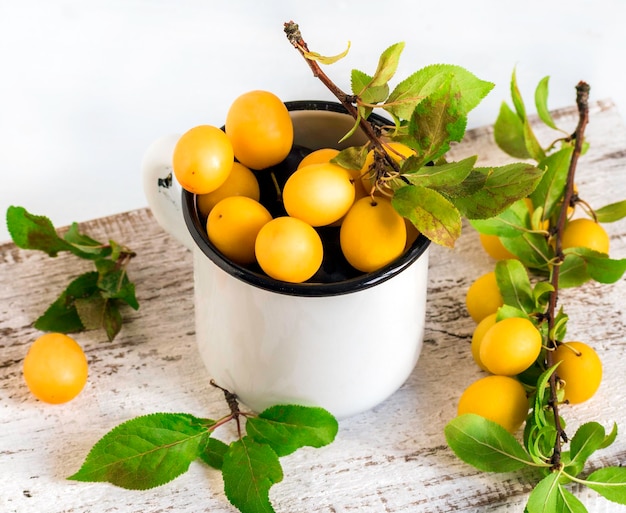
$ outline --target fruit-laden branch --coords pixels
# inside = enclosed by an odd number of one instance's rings
[[[574,180],[578,159],[581,155],[585,129],[589,118],[588,103],[590,86],[581,80],[576,87],[576,102],[579,114],[579,121],[573,136],[575,140],[574,150],[570,161],[567,178],[565,192],[554,234],[555,244],[556,260],[553,265],[551,279],[553,290],[550,295],[547,314],[548,320],[548,334],[554,333],[555,321],[559,290],[558,286],[560,267],[564,260],[562,245],[562,236],[566,224],[569,206],[574,193]],[[550,398],[549,403],[553,412],[557,434],[551,462],[554,468],[559,467],[561,463],[561,451],[562,443],[567,442],[567,436],[561,425],[558,409],[557,389],[558,377],[558,370],[550,376]],[[550,337],[551,346],[547,352],[547,368],[553,367],[553,351],[558,343]]]

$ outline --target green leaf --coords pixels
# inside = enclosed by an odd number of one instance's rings
[[[542,479],[535,487],[530,494],[526,508],[526,513],[586,513],[587,511],[584,505],[570,492],[560,484],[561,472],[553,472]]]
[[[53,257],[62,251],[71,251],[72,246],[58,235],[52,223],[47,217],[30,214],[24,207],[9,206],[6,215],[7,227],[10,235],[14,243],[20,248],[30,250],[41,250]]]
[[[327,411],[321,408],[290,405],[278,405],[267,409],[257,416],[248,418],[246,426],[247,434],[258,443],[265,443],[271,446],[278,456],[284,456],[290,454],[301,447],[308,446],[319,448],[332,442],[337,434],[338,426],[337,420]]]
[[[547,104],[549,89],[549,76],[546,76],[540,80],[535,91],[535,103],[538,115],[545,124],[551,128],[557,130],[557,127],[552,117]]]
[[[579,286],[591,279],[591,278],[587,271],[587,267],[585,259],[576,254],[572,253],[564,255],[566,256],[560,267],[558,284],[560,288],[570,288]]]
[[[546,281],[540,281],[535,284],[533,291],[533,296],[535,303],[536,310],[543,311],[548,303],[550,293],[554,292],[554,286],[550,283]]]
[[[529,157],[539,161],[545,158],[545,153],[539,144],[533,131],[530,122],[527,117],[526,110],[523,99],[518,87],[516,77],[516,69],[513,70],[510,87],[511,91],[511,96],[514,107],[521,125],[521,135],[524,142],[524,146]],[[519,140],[517,139],[519,126],[515,126],[515,144],[519,144]],[[527,158],[520,155],[512,155],[521,158]],[[507,122],[511,121],[507,115]]]
[[[75,303],[77,299],[93,297],[98,291],[97,282],[98,276],[98,272],[87,272],[72,280],[65,290],[61,294],[35,322],[34,327],[39,330],[44,331],[67,333],[81,332],[84,328],[76,307]]]
[[[409,185],[396,190],[392,199],[392,204],[398,213],[412,222],[418,230],[435,243],[452,248],[461,233],[462,220],[459,212],[451,202],[435,190],[424,187]]]
[[[554,255],[554,251],[544,236],[538,233],[524,232],[519,237],[511,238],[501,238],[502,243],[507,250],[517,256],[522,263],[531,269],[540,272],[544,272],[548,270],[550,262]]]
[[[239,440],[232,443],[224,455],[222,470],[225,494],[231,503],[243,513],[273,513],[274,510],[269,500],[269,490],[273,484],[280,482],[283,477],[282,468],[277,455],[269,445],[257,443],[248,436],[245,436]]]
[[[516,72],[515,67],[512,74],[510,85],[511,98],[518,116],[523,122],[527,119],[526,111],[523,99],[517,83]]]
[[[384,101],[387,97],[389,93],[389,86],[385,84],[380,86],[370,86],[365,89],[360,96],[361,102],[368,104],[372,106]],[[372,107],[366,106],[363,106],[370,110],[368,110],[367,116],[363,116],[366,120],[368,117]]]
[[[447,424],[444,430],[447,442],[450,447],[461,460],[483,471],[492,472],[509,472],[521,469],[528,465],[534,465],[530,457],[514,436],[498,424],[475,414],[464,414],[454,419]]]
[[[358,170],[362,169],[365,163],[366,156],[369,150],[369,145],[365,145],[361,146],[352,146],[340,151],[331,161],[331,162],[350,170]]]
[[[527,312],[519,308],[506,304],[504,304],[498,308],[496,318],[498,322],[504,319],[511,318],[523,318],[530,319]]]
[[[486,178],[484,187],[472,195],[453,199],[454,203],[464,216],[470,219],[486,219],[498,215],[514,202],[527,196],[534,190],[543,173],[540,169],[532,165],[524,163],[512,163],[505,166],[485,168],[476,168],[475,170],[483,173]]]
[[[530,121],[526,119],[523,123],[523,128],[524,136],[526,147],[531,157],[538,162],[539,162],[546,158],[545,152],[539,143],[533,131]]]
[[[463,182],[468,176],[473,169],[477,156],[470,157],[458,162],[453,162],[440,164],[429,166],[422,166],[414,170],[412,168],[413,162],[421,160],[414,156],[410,156],[404,163],[402,169],[403,176],[409,180],[412,184],[431,188],[442,189],[446,191],[453,189],[453,187]]]
[[[626,505],[626,467],[606,467],[597,470],[590,474],[584,484],[594,490],[609,500],[621,504]]]
[[[100,291],[96,291],[93,295],[85,298],[77,298],[75,301],[75,307],[84,329],[89,330],[102,328],[104,324],[104,318],[108,300],[103,297],[100,293]]]
[[[108,300],[106,303],[103,322],[103,326],[107,335],[109,341],[112,341],[121,330],[123,321],[122,318],[117,301],[113,300]]]
[[[351,87],[354,95],[360,97],[365,94],[365,92],[374,78],[369,75],[354,68],[351,73]],[[367,119],[373,110],[371,107],[359,106],[358,108],[360,116],[364,119]],[[350,133],[353,133],[358,125],[354,125]],[[344,136],[342,140],[348,138]],[[371,103],[377,103],[376,101]]]
[[[523,124],[515,112],[504,102],[502,102],[499,113],[494,124],[494,138],[496,143],[501,150],[513,157],[523,159],[529,159],[530,155],[526,147]]]
[[[419,70],[398,84],[389,96],[385,110],[397,118],[404,120],[410,120],[415,109],[418,104],[436,90],[452,75],[460,92],[462,110],[466,114],[476,107],[480,102],[493,88],[495,84],[478,79],[475,75],[460,66],[441,64],[427,66]]]
[[[594,280],[600,283],[607,284],[615,283],[623,276],[626,271],[626,258],[617,260],[609,258],[606,254],[594,251],[587,248],[577,247],[579,248],[569,248],[563,251],[566,256],[576,255],[584,262],[586,273]]]
[[[449,149],[451,141],[460,141],[464,135],[467,121],[466,114],[462,107],[458,89],[452,75],[425,99],[417,105],[410,120],[409,127],[409,132],[406,138],[401,141],[416,150],[418,155],[424,161],[435,160],[446,153]]]
[[[564,311],[561,306],[555,317],[554,324],[553,332],[550,336],[550,340],[564,340],[566,335],[567,327],[567,323],[569,319],[568,315]]]
[[[569,145],[565,145],[564,147],[547,157],[539,163],[539,167],[545,171],[543,177],[535,189],[530,195],[532,202],[535,207],[543,207],[542,219],[549,219],[561,204],[563,197],[569,170],[570,163],[573,153],[573,146]]]
[[[626,199],[618,202],[610,204],[595,210],[596,217],[598,222],[602,223],[606,223],[613,222],[623,219],[626,215]]]
[[[497,262],[495,268],[496,279],[505,304],[519,309],[528,314],[534,311],[535,302],[529,277],[525,267],[520,261],[512,259],[507,260],[502,260]]]
[[[543,426],[537,429],[531,438],[532,444],[528,449],[530,453],[534,456],[536,461],[545,464],[548,462],[553,452],[558,433],[554,425],[552,418],[548,416],[548,422]]]
[[[546,393],[549,392],[549,387],[548,383],[550,378],[555,371],[559,364],[556,364],[543,372],[538,378],[535,391],[532,415],[535,425],[540,429],[547,425],[547,419],[545,413],[544,406],[548,403]]]
[[[485,185],[487,178],[482,172],[472,169],[465,179],[461,183],[437,187],[437,189],[449,198],[467,197],[480,191]]]
[[[360,126],[362,119],[366,119],[369,111],[371,113],[371,109],[367,109],[363,107],[358,107],[358,115],[356,120],[352,127],[337,143],[341,143],[346,140],[350,138],[356,132]]]
[[[582,470],[586,461],[596,450],[600,449],[605,440],[605,431],[603,426],[596,422],[589,422],[580,426],[570,441],[570,461],[567,467],[566,471],[571,474],[576,475]]]
[[[72,224],[64,236],[64,240],[71,244],[70,250],[77,256],[88,259],[104,258],[110,255],[112,251],[110,246],[95,240],[79,231],[79,227],[77,223],[72,223]]]
[[[373,87],[386,85],[389,80],[395,75],[401,54],[405,46],[405,42],[401,42],[393,44],[389,47],[381,54],[377,68],[369,87]]]
[[[618,427],[617,423],[614,423],[611,432],[607,435],[606,435],[605,439],[601,445],[599,449],[603,449],[609,447],[615,440],[617,436],[618,432]]]
[[[356,69],[351,70],[351,87],[353,95],[360,96],[365,89],[371,82],[373,78],[369,75],[363,72]]]
[[[115,262],[108,260],[96,260],[96,266],[99,273],[98,286],[104,298],[120,299],[136,310],[140,308],[135,293],[135,286],[129,279],[125,268],[118,268]]]
[[[199,457],[208,465],[216,469],[221,470],[223,465],[223,458],[229,447],[226,443],[214,438],[209,438],[208,442]]]
[[[108,482],[127,489],[144,490],[165,484],[188,470],[190,463],[199,457],[206,443],[208,435],[208,427],[214,421],[203,420],[187,414],[156,413],[135,418],[121,424],[102,437],[93,447],[79,471],[67,479],[89,482]]]
[[[496,216],[490,218],[480,219],[470,219],[469,222],[475,229],[481,233],[509,238],[518,237],[529,227],[529,217],[527,208],[523,201],[516,201]]]
[[[77,298],[74,303],[82,328],[86,330],[100,329],[104,329],[109,341],[114,340],[117,335],[121,330],[123,322],[119,307],[119,301],[114,299],[106,298],[102,296],[100,291],[96,291],[92,296],[85,298]]]

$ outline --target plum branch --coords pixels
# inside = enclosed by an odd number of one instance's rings
[[[589,119],[589,110],[588,105],[590,86],[581,80],[576,87],[576,102],[579,115],[578,123],[573,136],[575,144],[573,153],[569,165],[564,196],[560,209],[559,215],[554,234],[556,259],[551,272],[551,282],[553,289],[549,297],[547,316],[548,322],[548,334],[554,333],[555,322],[559,291],[559,281],[560,267],[565,258],[562,246],[562,236],[566,225],[568,208],[574,195],[574,181],[577,164],[582,151],[585,130]],[[550,390],[549,404],[553,413],[557,434],[553,454],[551,458],[551,463],[555,469],[561,464],[561,445],[569,440],[561,424],[558,409],[557,389],[558,379],[558,370],[551,375],[549,382]],[[553,351],[557,345],[557,341],[550,337],[551,346],[547,352],[546,359],[548,368],[553,366]]]

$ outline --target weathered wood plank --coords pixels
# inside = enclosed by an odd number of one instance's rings
[[[219,473],[194,463],[189,473],[162,487],[148,492],[130,492],[107,485],[68,482],[64,478],[77,470],[92,445],[108,430],[133,416],[160,411],[182,411],[215,418],[227,411],[220,392],[211,388],[194,341],[191,255],[158,227],[149,211],[142,209],[85,223],[83,227],[96,238],[109,236],[131,246],[138,254],[129,271],[137,286],[140,311],[125,310],[127,321],[119,337],[111,344],[101,333],[90,332],[77,336],[90,358],[90,381],[82,394],[68,405],[48,406],[33,399],[22,382],[21,365],[27,347],[38,334],[30,325],[70,280],[88,267],[65,255],[52,259],[40,253],[19,250],[11,244],[0,245],[0,476],[0,510],[8,512],[95,513],[122,512],[234,512],[223,495]],[[302,512],[417,512],[486,511],[502,513],[522,510],[533,480],[528,475],[482,475],[456,459],[444,442],[443,425],[455,415],[456,401],[462,389],[481,374],[470,359],[469,342],[474,325],[464,310],[464,293],[473,279],[494,265],[481,250],[476,236],[468,226],[454,251],[432,247],[425,346],[414,373],[394,396],[372,411],[342,421],[336,443],[319,450],[302,450],[283,459],[286,478],[270,492],[277,511]],[[565,409],[571,427],[591,419],[609,424],[626,421],[626,396],[624,390],[626,312],[622,307],[626,294],[623,280],[614,286],[589,285],[561,296],[570,317],[570,336],[594,343],[605,363],[605,378],[599,393],[590,403]],[[580,163],[578,181],[581,195],[596,207],[626,197],[626,130],[610,100],[593,104],[587,135],[592,147]],[[452,149],[456,157],[478,153],[485,165],[509,161],[493,145],[491,127],[469,131],[465,142]],[[599,464],[626,465],[626,439],[622,436],[595,460]],[[626,256],[626,227],[619,223],[608,226],[614,256]],[[615,511],[615,506],[584,490],[583,497],[591,512]],[[576,122],[575,109],[564,109],[554,114],[558,122],[572,130]],[[228,440],[235,434],[226,427],[219,435]]]

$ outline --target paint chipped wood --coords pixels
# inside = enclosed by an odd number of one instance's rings
[[[192,262],[190,253],[162,231],[146,208],[84,223],[82,228],[96,238],[109,236],[132,247],[138,254],[129,268],[141,306],[138,312],[125,309],[126,322],[117,340],[109,343],[103,333],[89,332],[77,336],[90,361],[89,384],[77,399],[65,405],[50,406],[34,400],[22,382],[21,365],[28,346],[39,333],[30,326],[70,280],[90,266],[66,254],[53,259],[43,254],[21,250],[9,243],[0,244],[0,499],[0,511],[12,513],[205,512],[235,512],[223,495],[220,473],[194,462],[189,472],[163,487],[145,492],[121,490],[110,485],[69,482],[65,478],[78,469],[92,445],[112,427],[135,416],[159,411],[186,412],[205,417],[219,417],[228,411],[220,392],[212,388],[195,347]],[[484,475],[456,459],[444,442],[443,427],[455,414],[456,401],[462,389],[481,375],[472,362],[469,346],[474,325],[464,309],[464,292],[475,277],[492,269],[493,262],[481,251],[477,237],[467,225],[455,249],[432,248],[425,345],[415,371],[397,393],[373,410],[341,422],[337,441],[322,449],[303,449],[283,459],[285,478],[270,491],[277,512],[517,512],[522,511],[533,482],[529,474]],[[609,429],[613,421],[624,424],[626,417],[626,342],[625,280],[611,286],[589,284],[575,291],[563,291],[561,301],[570,315],[569,336],[593,343],[605,363],[605,377],[599,393],[588,403],[563,409],[571,430],[584,421],[599,420]],[[577,182],[582,197],[597,207],[626,197],[626,130],[610,100],[593,104],[587,134],[592,147],[580,161]],[[494,146],[491,126],[469,131],[465,141],[451,150],[456,158],[478,154],[484,166],[510,161]],[[626,465],[626,436],[621,434],[614,445],[594,455],[591,465]],[[608,225],[614,257],[626,257],[626,227],[624,222]],[[615,511],[617,506],[586,490],[576,489],[591,512]],[[577,119],[574,108],[554,112],[557,123],[573,130]],[[218,434],[226,440],[235,434],[227,428]],[[550,133],[538,131],[540,139],[549,141]]]

